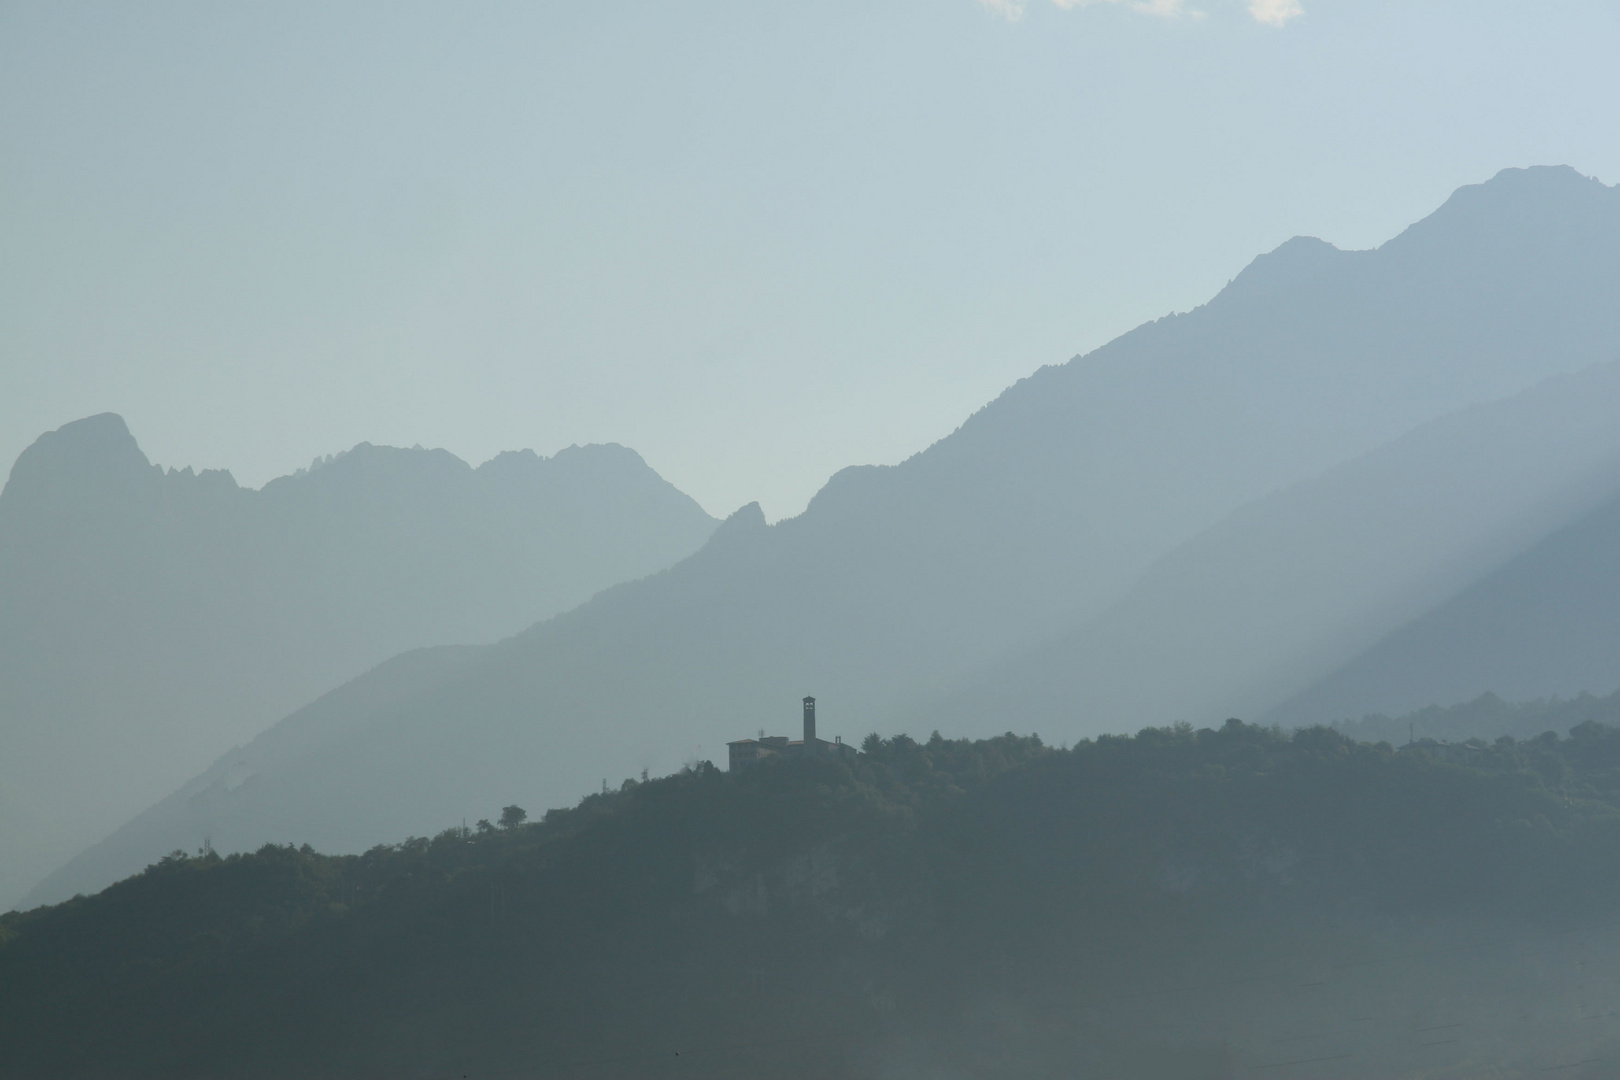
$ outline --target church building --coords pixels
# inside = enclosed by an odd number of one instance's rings
[[[830,742],[817,738],[816,727],[815,699],[808,696],[803,699],[803,739],[791,742],[786,736],[765,736],[762,732],[759,738],[739,740],[728,743],[729,757],[729,769],[734,772],[755,766],[767,760],[808,756],[822,756],[852,759],[860,753],[852,746],[843,744],[839,736]]]

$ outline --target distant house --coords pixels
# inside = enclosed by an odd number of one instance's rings
[[[734,772],[753,767],[767,760],[811,756],[822,756],[852,759],[860,754],[853,746],[842,743],[840,736],[829,742],[816,737],[815,698],[807,696],[803,700],[803,739],[791,742],[786,736],[766,736],[762,733],[759,738],[739,740],[728,743],[729,769]]]

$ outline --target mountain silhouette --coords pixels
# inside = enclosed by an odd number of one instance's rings
[[[257,490],[243,489],[224,471],[164,470],[150,463],[119,416],[103,413],[43,435],[19,457],[0,498],[0,836],[0,900],[13,900],[44,873],[281,716],[403,650],[431,644],[497,641],[542,617],[577,605],[604,587],[666,567],[700,546],[716,524],[696,504],[657,476],[633,451],[617,446],[572,447],[547,460],[529,452],[503,454],[475,470],[444,450],[405,450],[364,444]]]
[[[1562,167],[1506,171],[1487,183],[1460,190],[1432,215],[1374,251],[1344,252],[1316,240],[1297,239],[1258,259],[1206,306],[1146,324],[1090,354],[1022,379],[946,438],[898,466],[849,468],[835,475],[799,517],[767,525],[755,506],[734,514],[694,557],[483,650],[422,692],[345,719],[309,711],[288,721],[332,730],[293,755],[270,754],[271,733],[230,756],[31,894],[39,902],[106,883],[173,847],[195,848],[206,834],[223,850],[300,837],[295,819],[322,822],[330,850],[348,850],[490,812],[504,802],[551,806],[646,767],[659,772],[690,759],[721,759],[724,741],[790,722],[793,701],[814,692],[826,733],[848,736],[930,721],[917,708],[977,685],[1000,665],[1111,610],[1158,561],[1245,505],[1367,453],[1434,419],[1620,357],[1620,192]],[[998,702],[960,721],[965,733],[1007,729]]]

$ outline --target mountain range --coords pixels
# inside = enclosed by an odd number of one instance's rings
[[[162,469],[146,459],[121,417],[104,413],[43,435],[19,457],[0,496],[0,900],[14,900],[41,876],[282,716],[402,651],[429,645],[492,642],[583,601],[605,587],[664,568],[700,547],[717,524],[697,504],[664,481],[631,450],[615,445],[572,447],[546,459],[527,451],[502,454],[475,469],[444,451],[361,445],[255,490],[239,487],[228,472]]]
[[[1205,306],[1144,325],[1092,353],[1021,380],[945,439],[896,467],[851,467],[834,476],[800,516],[768,526],[756,505],[737,512],[687,560],[479,650],[408,654],[303,709],[214,765],[31,893],[33,903],[99,887],[176,847],[236,850],[322,828],[326,850],[355,850],[513,802],[556,806],[627,774],[721,756],[725,741],[791,723],[799,695],[821,699],[823,735],[938,727],[953,735],[1035,727],[1051,739],[1278,706],[1428,609],[1447,601],[1614,495],[1617,442],[1607,424],[1620,395],[1620,191],[1561,167],[1513,170],[1458,192],[1433,214],[1375,250],[1350,252],[1301,237],[1258,259]]]

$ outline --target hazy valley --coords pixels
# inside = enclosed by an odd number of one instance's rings
[[[1375,252],[1345,252],[1300,239],[1257,261],[1206,307],[1148,324],[1092,354],[1025,378],[939,443],[897,467],[844,469],[799,517],[767,525],[756,507],[738,511],[687,561],[456,660],[404,657],[248,742],[62,871],[32,902],[97,888],[173,849],[251,850],[302,822],[320,829],[330,850],[356,850],[472,815],[494,790],[531,805],[566,805],[603,781],[720,756],[726,740],[747,736],[807,690],[824,701],[831,730],[854,740],[869,731],[1039,730],[1054,741],[1166,723],[1264,715],[1613,497],[1620,474],[1620,437],[1610,420],[1619,401],[1620,192],[1562,169],[1511,171],[1470,189]],[[1607,693],[1620,683],[1588,667],[1538,693]],[[1391,708],[1378,694],[1340,699],[1326,721]],[[1453,698],[1401,702],[1396,709],[1457,702],[1494,688],[1466,686]]]
[[[1133,1076],[1191,1080],[1353,1061],[1364,1077],[1602,1075],[1620,1049],[1612,902],[1620,839],[1620,191],[1565,168],[1531,168],[1468,187],[1378,249],[1351,252],[1299,237],[1258,258],[1204,306],[1147,323],[1092,352],[1031,374],[904,463],[838,471],[799,515],[771,523],[754,503],[717,522],[622,445],[502,454],[475,468],[445,451],[359,446],[253,490],[220,473],[154,467],[117,415],[91,416],[38,438],[0,493],[0,886],[26,909],[0,917],[0,1074],[23,1076]],[[820,699],[820,727],[725,772],[729,743],[789,727],[804,693]]]

